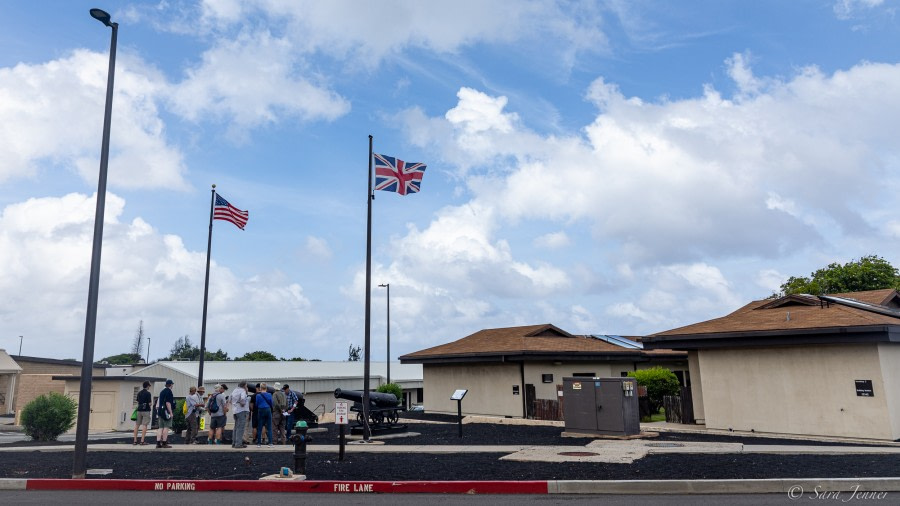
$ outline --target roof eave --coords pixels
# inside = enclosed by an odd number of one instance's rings
[[[765,331],[747,331],[649,336],[644,341],[645,349],[663,349],[690,350],[706,348],[716,348],[829,344],[844,344],[886,342],[900,342],[900,325],[878,325],[874,326],[834,327],[805,329],[788,329]]]

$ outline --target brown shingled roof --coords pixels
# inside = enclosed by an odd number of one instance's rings
[[[499,357],[513,355],[543,355],[566,354],[602,355],[613,356],[621,355],[623,359],[642,356],[646,353],[639,349],[627,349],[590,336],[572,335],[551,324],[489,329],[483,329],[459,340],[422,350],[399,357],[401,361],[417,361],[425,359],[430,361],[443,358],[456,358]],[[655,350],[652,355],[661,355],[670,354],[680,356],[682,353],[665,350]]]
[[[826,301],[814,296],[805,295],[801,296],[789,296],[774,300],[769,299],[754,301],[726,316],[654,334],[651,337],[698,334],[763,331],[789,331],[801,329],[822,329],[840,327],[853,327],[900,324],[898,317],[874,312]],[[878,290],[831,295],[835,297],[852,298],[866,303],[879,305],[894,298],[898,293],[893,290]],[[814,304],[802,303],[803,299],[814,299]],[[789,303],[792,299],[798,303],[777,304],[782,300]]]

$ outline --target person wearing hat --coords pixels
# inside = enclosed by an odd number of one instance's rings
[[[276,444],[286,444],[286,439],[285,434],[286,418],[284,414],[287,406],[286,395],[281,389],[281,384],[277,382],[274,385],[274,393],[272,393],[273,401],[273,433]]]
[[[159,427],[157,437],[157,448],[171,448],[167,441],[169,429],[173,427],[174,413],[174,396],[171,388],[174,383],[172,379],[167,379],[165,383],[165,387],[160,393],[158,401]]]

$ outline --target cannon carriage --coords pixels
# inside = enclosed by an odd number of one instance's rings
[[[400,405],[400,401],[392,393],[369,392],[369,422],[373,425],[382,425],[386,423],[390,425],[396,424],[399,419],[399,413],[403,409]],[[350,410],[357,413],[357,423],[363,424],[363,403],[362,405],[363,393],[362,391],[336,389],[334,393],[335,398],[345,399],[354,402]]]

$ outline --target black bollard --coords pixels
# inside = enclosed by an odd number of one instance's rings
[[[302,420],[296,423],[295,428],[296,432],[290,437],[294,445],[294,471],[295,475],[306,475],[305,469],[307,454],[307,442],[311,441],[311,436],[307,435],[308,428],[306,422]]]

